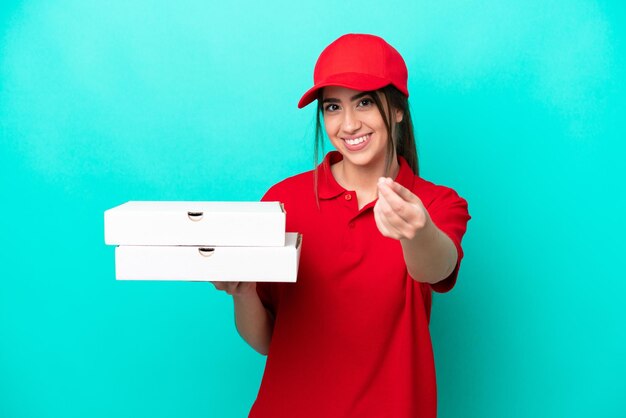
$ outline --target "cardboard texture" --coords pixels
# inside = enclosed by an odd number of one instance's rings
[[[116,276],[118,280],[169,280],[192,281],[244,281],[267,282],[296,282],[301,245],[301,235],[296,233],[286,233],[285,245],[281,247],[237,247],[181,246],[118,246],[115,251],[116,267]]]
[[[270,246],[281,247],[285,245],[285,213],[280,202],[205,202],[163,201],[131,201],[105,211],[105,244],[110,245],[169,245],[242,246]]]

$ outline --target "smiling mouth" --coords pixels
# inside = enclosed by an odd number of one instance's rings
[[[370,134],[367,134],[362,136],[350,139],[346,138],[344,138],[344,140],[348,145],[353,146],[358,145],[368,140],[370,136]]]

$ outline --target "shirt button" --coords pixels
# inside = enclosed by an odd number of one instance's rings
[[[354,229],[355,226],[354,222],[350,222],[348,225],[350,229]]]
[[[345,200],[350,201],[352,199],[352,195],[350,194],[345,194]]]

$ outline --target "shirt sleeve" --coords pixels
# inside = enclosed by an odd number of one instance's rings
[[[450,238],[456,247],[458,256],[456,266],[452,273],[446,278],[441,281],[431,285],[432,289],[437,292],[446,292],[452,289],[455,285],[463,255],[463,250],[461,244],[462,239],[466,231],[467,222],[471,219],[468,210],[468,205],[465,199],[461,197],[452,189],[444,187],[442,192],[431,202],[427,209],[432,220],[436,226]]]

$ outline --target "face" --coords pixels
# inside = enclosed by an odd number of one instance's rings
[[[349,164],[363,168],[370,168],[378,170],[385,165],[386,147],[389,140],[386,127],[380,112],[371,95],[372,94],[337,86],[324,87],[322,103],[324,124],[326,132],[332,144],[344,156],[344,164]],[[395,110],[392,114],[396,122],[401,122],[403,113]],[[381,102],[385,103],[384,97],[380,96]]]

